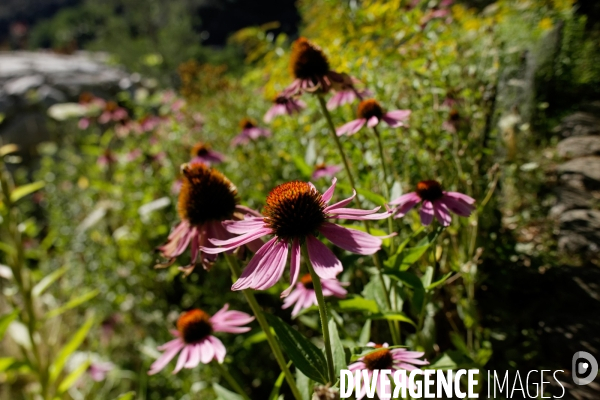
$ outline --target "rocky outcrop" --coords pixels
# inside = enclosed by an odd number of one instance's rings
[[[46,52],[0,52],[0,113],[3,117],[0,127],[0,136],[3,142],[15,143],[25,150],[42,141],[47,140],[49,136],[46,125],[46,110],[53,104],[77,100],[80,93],[87,91],[101,97],[111,97],[121,90],[130,88],[138,78],[119,68],[107,65],[107,56],[102,54],[82,52],[71,55],[62,55]]]
[[[590,112],[577,112],[564,118],[556,130],[564,139],[557,145],[557,153],[561,158],[569,160],[557,166],[558,184],[555,191],[557,198],[556,204],[551,210],[551,216],[558,218],[559,228],[558,246],[561,251],[573,254],[581,254],[585,256],[600,256],[600,123],[600,119],[597,114]]]

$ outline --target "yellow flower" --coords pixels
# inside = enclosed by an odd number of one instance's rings
[[[552,28],[553,26],[552,18],[546,17],[539,21],[538,27],[543,30],[548,30]]]

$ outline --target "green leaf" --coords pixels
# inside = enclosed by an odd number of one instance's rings
[[[10,255],[12,255],[16,254],[16,250],[14,246],[8,244],[3,242],[0,242],[0,251],[4,251],[6,253]]]
[[[343,369],[347,369],[348,363],[347,365],[345,351],[338,332],[337,325],[333,319],[330,319],[328,323],[329,327],[330,339],[332,347],[333,362],[335,371],[337,376],[339,376],[339,371]]]
[[[384,268],[384,273],[402,282],[408,286],[414,289],[423,289],[423,284],[419,278],[415,274],[405,271],[400,271],[389,268]]]
[[[296,155],[291,157],[294,163],[300,172],[302,176],[307,177],[305,178],[310,178],[313,172],[312,168],[307,164],[306,163],[302,157]]]
[[[0,340],[2,340],[4,336],[9,325],[17,318],[19,311],[16,309],[11,312],[3,315],[0,318]]]
[[[431,285],[432,280],[433,276],[433,267],[431,266],[427,266],[424,274],[421,278],[422,283],[425,288]]]
[[[96,321],[92,315],[86,321],[60,351],[54,361],[50,366],[50,381],[54,383],[62,371],[68,358],[83,342],[89,331]]]
[[[38,284],[36,284],[32,290],[32,295],[35,297],[39,297],[45,290],[62,276],[66,273],[69,268],[68,266],[64,266],[59,268],[43,278]]]
[[[25,196],[39,190],[45,186],[45,182],[41,181],[37,181],[32,183],[21,186],[14,189],[10,195],[10,199],[13,204]]]
[[[214,384],[213,382],[213,388],[219,400],[244,400],[243,397],[236,393],[232,392],[215,382]]]
[[[327,370],[325,357],[321,351],[305,337],[276,316],[269,314],[264,314],[275,331],[278,339],[287,355],[288,355],[296,367],[302,371],[308,377],[318,382],[325,384],[327,381]]]
[[[116,399],[114,400],[133,400],[136,393],[133,391],[132,391],[122,394]]]
[[[358,344],[364,346],[369,342],[370,342],[371,334],[371,320],[367,319],[364,324],[359,337]]]
[[[86,302],[98,295],[100,291],[96,289],[79,296],[72,299],[64,305],[47,313],[46,318],[50,319],[59,315]]]
[[[427,250],[435,241],[443,229],[442,227],[429,234],[419,241],[415,247],[402,248],[401,250],[384,262],[384,265],[392,269],[399,269],[403,271],[407,270],[411,265],[415,263],[424,255]]]
[[[87,360],[69,374],[60,384],[58,388],[58,393],[63,393],[69,389],[73,384],[75,384],[82,374],[86,372],[91,362]]]
[[[355,295],[352,298],[340,300],[338,303],[339,308],[344,311],[360,311],[364,312],[375,313],[379,312],[379,308],[375,300],[368,300],[360,296]]]
[[[279,396],[281,386],[282,386],[285,376],[286,375],[282,372],[281,372],[273,387],[273,388],[269,396],[269,400],[277,400]],[[288,368],[289,368],[290,364],[289,362],[288,364]]]
[[[16,359],[11,357],[2,357],[4,358],[0,358],[0,372],[4,372],[5,371],[13,365],[16,361]]]
[[[376,314],[371,316],[370,318],[373,319],[382,319],[394,321],[405,322],[410,324],[416,327],[416,323],[411,320],[407,315],[401,312],[385,312],[387,313]]]
[[[302,400],[311,400],[313,392],[314,381],[309,378],[305,375],[298,369],[296,369],[296,383],[300,393]]]
[[[454,273],[452,272],[448,272],[450,273],[445,274],[442,278],[435,282],[430,284],[426,289],[429,291],[439,286],[444,284],[447,279]]]

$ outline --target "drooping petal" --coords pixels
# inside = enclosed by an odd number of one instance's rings
[[[395,110],[386,113],[382,118],[390,127],[399,127],[404,125],[403,122],[407,120],[411,113],[411,110]]]
[[[161,351],[166,351],[172,348],[177,347],[181,348],[181,345],[182,341],[178,336],[177,338],[170,341],[164,344],[157,347],[158,350]]]
[[[194,345],[189,345],[190,347],[189,355],[188,360],[184,366],[184,367],[188,369],[195,368],[199,364],[201,357],[200,347],[199,344],[192,344]]]
[[[306,242],[310,261],[316,273],[323,279],[333,279],[344,269],[338,258],[322,243],[312,235],[308,235],[306,238]]]
[[[293,288],[295,287],[299,275],[300,267],[300,253],[301,247],[297,238],[293,240],[291,250],[290,275],[290,285],[285,291],[281,293],[281,298],[288,296]]]
[[[325,223],[318,229],[322,234],[335,245],[356,254],[369,255],[376,253],[381,248],[382,240],[365,232],[355,230],[351,230],[335,224],[329,223]]]
[[[458,200],[470,205],[474,204],[476,201],[475,199],[467,195],[457,192],[444,192],[444,196],[452,198]]]
[[[181,370],[187,362],[191,346],[192,345],[186,344],[183,348],[181,352],[177,361],[176,367],[172,373],[175,374]]]
[[[207,338],[204,339],[204,340],[197,344],[200,348],[200,359],[202,363],[206,364],[210,363],[213,359],[215,355],[215,350],[211,341]]]
[[[222,342],[217,338],[213,336],[208,336],[207,341],[208,339],[212,343],[215,355],[215,357],[219,363],[221,363],[225,360],[226,350]]]
[[[378,125],[379,121],[379,120],[376,116],[372,116],[374,117],[369,118],[367,122],[367,126],[370,128],[372,128],[377,125]]]
[[[363,118],[359,118],[361,119],[354,120],[347,123],[336,129],[336,133],[338,137],[345,134],[350,135],[352,135],[359,131],[365,124],[367,120]]]
[[[271,228],[261,228],[254,231],[251,231],[247,233],[228,240],[209,239],[211,243],[217,246],[223,246],[216,248],[202,247],[201,250],[202,251],[209,254],[216,254],[237,248],[238,247],[266,235],[271,233]]]
[[[300,284],[298,284],[294,286],[294,290],[286,297],[284,298],[283,303],[282,309],[284,309],[288,308],[298,300],[302,294],[304,290],[306,290],[304,286]]]
[[[257,290],[264,290],[273,286],[282,276],[287,262],[288,248],[288,243],[285,241],[278,241],[273,247],[269,253],[267,253],[254,273],[254,276],[251,288]]]
[[[239,235],[245,234],[256,230],[266,226],[262,217],[252,217],[239,221],[224,221],[222,224],[227,231],[234,234]]]
[[[431,202],[429,201],[423,201],[423,203],[420,210],[420,215],[422,224],[426,226],[430,225],[433,219],[434,212],[433,211],[433,206]]]
[[[251,287],[253,278],[253,275],[263,259],[277,241],[276,236],[263,245],[256,253],[243,271],[241,275],[238,279],[232,286],[232,290],[241,290],[246,289]]]
[[[449,226],[451,222],[451,216],[449,211],[445,204],[441,200],[437,200],[432,202],[434,214],[438,221],[444,226]]]
[[[183,347],[184,349],[185,344],[181,339],[176,346],[172,346],[166,351],[151,365],[148,375],[153,375],[162,370],[177,354]]]
[[[389,202],[390,205],[396,205],[401,207],[406,204],[414,202],[413,206],[420,201],[421,201],[421,199],[416,192],[410,192],[412,193],[408,193],[401,196],[396,199]]]

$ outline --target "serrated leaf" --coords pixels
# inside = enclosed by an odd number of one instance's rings
[[[32,183],[21,186],[14,189],[10,195],[10,199],[13,204],[25,196],[39,190],[45,186],[45,182],[41,181],[37,181]]]
[[[43,278],[38,284],[36,284],[32,290],[32,295],[35,297],[39,297],[45,290],[62,276],[66,273],[69,268],[68,266],[64,266],[59,268]]]
[[[0,318],[0,340],[2,340],[5,334],[7,329],[12,322],[17,318],[19,311],[16,309],[11,312],[3,315]]]
[[[318,382],[325,384],[327,381],[327,369],[325,357],[321,351],[305,337],[296,330],[291,327],[278,317],[270,314],[265,314],[270,324],[274,329],[278,339],[287,355],[290,357],[296,368],[300,369],[306,376]]]
[[[330,319],[328,323],[329,327],[329,331],[331,344],[332,348],[333,362],[336,376],[339,376],[339,371],[343,369],[347,369],[348,363],[347,365],[345,351],[338,332],[337,325],[333,319]]]
[[[355,295],[351,298],[341,300],[338,302],[338,306],[341,310],[346,311],[360,311],[372,313],[376,313],[380,311],[376,301],[370,299],[366,299],[360,296]]]
[[[49,311],[45,317],[49,319],[57,316],[88,301],[99,294],[100,290],[96,289],[79,296],[72,299],[64,305],[56,309]]]
[[[72,337],[62,348],[49,368],[50,372],[50,381],[54,383],[61,373],[68,358],[72,353],[78,349],[85,339],[89,331],[94,324],[95,320],[93,316],[90,316],[82,326],[77,331]]]
[[[65,378],[60,384],[58,388],[58,393],[63,393],[69,389],[73,384],[75,384],[82,374],[86,372],[90,365],[90,361],[88,359],[79,366],[68,375]]]
[[[232,392],[215,382],[214,384],[213,382],[213,389],[217,395],[218,399],[221,400],[244,400],[243,397],[236,393]]]

